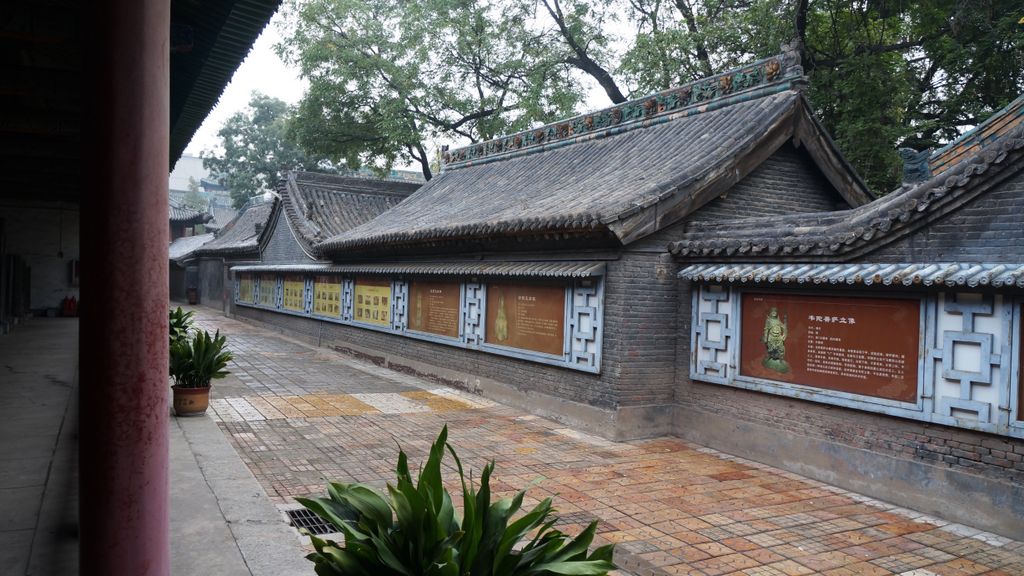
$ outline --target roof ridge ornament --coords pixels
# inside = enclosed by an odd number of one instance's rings
[[[502,158],[523,153],[547,149],[555,144],[567,144],[579,138],[604,136],[670,119],[676,115],[691,115],[791,89],[801,90],[806,86],[797,41],[783,46],[783,53],[679,86],[631,100],[614,106],[497,138],[453,149],[441,148],[442,168],[468,165],[486,158]]]

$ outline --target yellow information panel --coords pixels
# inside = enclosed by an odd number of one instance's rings
[[[253,301],[253,291],[254,293],[253,278],[251,274],[241,274],[239,281],[239,301],[243,302],[252,303]]]
[[[355,300],[353,304],[354,312],[353,316],[355,321],[385,326],[390,326],[391,284],[388,280],[365,279],[356,279],[354,294]]]
[[[340,315],[341,301],[341,282],[339,278],[334,278],[327,276],[317,276],[314,281],[314,313],[320,315],[336,317]]]
[[[275,275],[267,274],[262,274],[260,277],[260,282],[259,303],[261,306],[272,307],[276,307],[275,297],[277,278]]]
[[[288,310],[299,312],[305,312],[304,301],[304,292],[305,284],[302,276],[285,276],[283,286],[283,307]]]

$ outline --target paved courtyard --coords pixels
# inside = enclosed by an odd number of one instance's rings
[[[492,457],[497,463],[493,488],[504,496],[530,485],[526,506],[553,495],[565,530],[574,534],[592,520],[599,520],[598,541],[617,543],[616,561],[631,574],[700,574],[803,575],[903,574],[911,576],[1024,574],[1024,544],[931,517],[773,468],[673,438],[617,443],[582,434],[553,422],[458,391],[385,369],[220,316],[210,309],[195,308],[201,326],[227,334],[235,357],[231,375],[213,388],[212,415],[266,492],[278,504],[291,504],[295,496],[322,493],[327,480],[367,482],[379,486],[392,478],[399,443],[416,466],[445,422],[449,425],[450,439],[463,461],[477,471]]]

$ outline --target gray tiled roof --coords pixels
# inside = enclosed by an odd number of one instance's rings
[[[266,226],[274,203],[258,201],[250,201],[241,209],[236,217],[217,233],[216,238],[196,250],[193,254],[197,256],[209,255],[226,256],[251,256],[255,257],[259,255],[259,239]]]
[[[342,176],[304,172],[291,172],[278,188],[282,200],[281,204],[292,228],[307,252],[313,252],[315,244],[329,237],[343,233],[367,222],[397,205],[420,187],[421,183]]]
[[[187,223],[191,222],[196,223],[202,223],[212,219],[210,215],[185,206],[172,198],[169,198],[169,218],[170,222]]]
[[[333,255],[365,249],[382,250],[401,246],[536,235],[610,233],[625,244],[673,223],[716,197],[757,165],[759,153],[770,152],[796,136],[818,162],[832,168],[829,178],[850,205],[861,205],[872,198],[861,180],[841,157],[808,110],[809,106],[799,91],[802,76],[784,76],[772,84],[679,108],[671,113],[654,112],[650,118],[625,125],[516,151],[488,153],[514,144],[483,144],[475,160],[462,148],[443,171],[404,202],[366,224],[328,239],[318,246],[323,254]],[[658,110],[666,92],[611,109],[615,112],[629,107]]]
[[[933,153],[928,161],[932,173],[938,173],[977,153],[983,146],[1005,135],[1024,122],[1024,95],[1021,95],[1005,107],[994,114],[977,126]]]
[[[606,263],[598,261],[494,261],[446,262],[411,262],[389,263],[281,265],[244,265],[231,267],[235,272],[302,273],[348,273],[394,275],[410,275],[512,277],[580,278],[604,274]]]
[[[678,277],[694,281],[721,283],[741,283],[799,285],[803,284],[826,285],[938,286],[961,287],[1024,287],[1024,264],[974,263],[948,263],[869,263],[843,264],[829,263],[811,264],[801,263],[771,264],[713,263],[692,265],[680,270]]]
[[[169,246],[169,259],[178,262],[188,259],[194,251],[208,242],[214,239],[214,234],[208,233],[199,235],[180,237],[171,242]]]
[[[669,247],[672,254],[689,259],[763,260],[770,257],[793,259],[842,261],[868,252],[885,240],[892,240],[909,233],[924,223],[942,217],[992,188],[993,184],[1024,169],[1024,124],[987,143],[973,154],[926,181],[911,187],[905,187],[871,203],[848,211],[738,220],[727,226],[695,226]]]

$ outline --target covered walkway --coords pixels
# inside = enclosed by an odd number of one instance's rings
[[[31,318],[11,334],[0,336],[0,576],[77,574],[79,569],[78,424],[77,395],[78,319]],[[283,515],[269,500],[211,419],[171,419],[169,424],[171,572],[184,576],[294,576],[310,573],[298,535],[286,525]]]

